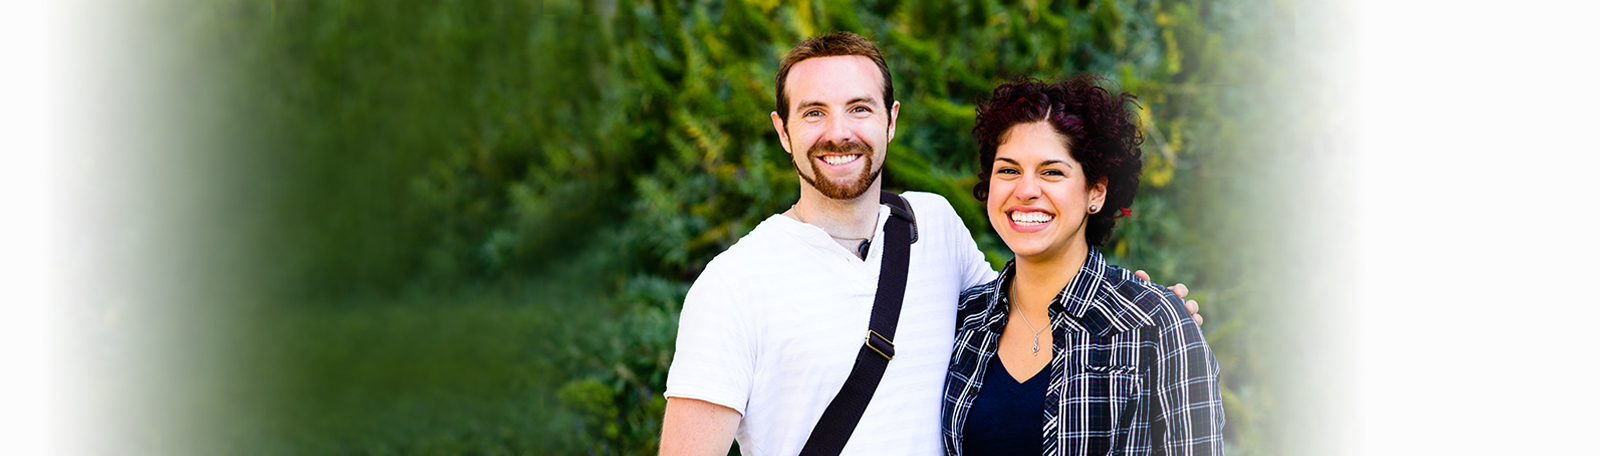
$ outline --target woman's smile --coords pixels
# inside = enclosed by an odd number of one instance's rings
[[[1023,233],[1029,233],[1044,230],[1055,219],[1055,215],[1039,209],[1031,208],[1014,208],[1008,211],[1009,218],[1014,230]]]

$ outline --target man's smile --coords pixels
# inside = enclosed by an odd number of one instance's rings
[[[854,162],[860,158],[863,154],[828,154],[820,156],[820,159],[829,165],[838,166],[846,165]]]

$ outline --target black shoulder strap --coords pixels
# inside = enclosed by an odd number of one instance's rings
[[[888,191],[883,191],[880,196],[880,203],[890,205],[891,214],[902,218],[910,224],[910,244],[914,244],[918,239],[918,229],[916,223],[915,215],[908,201],[899,195]]]
[[[884,230],[884,251],[877,290],[871,313],[868,331],[853,368],[841,390],[825,410],[800,453],[801,456],[832,456],[840,453],[859,422],[894,354],[893,340],[904,297],[909,265],[910,247],[917,237],[914,215],[907,201],[893,192],[883,191],[880,202],[890,205],[891,213]]]

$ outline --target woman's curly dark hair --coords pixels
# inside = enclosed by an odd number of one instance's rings
[[[1096,182],[1102,177],[1107,177],[1107,191],[1103,208],[1088,217],[1086,239],[1090,244],[1099,246],[1108,241],[1117,219],[1127,214],[1139,187],[1143,164],[1141,146],[1143,139],[1136,113],[1127,106],[1138,108],[1137,97],[1125,92],[1115,96],[1099,84],[1108,80],[1090,75],[1081,75],[1064,81],[1048,83],[1035,79],[1022,79],[996,87],[989,99],[979,105],[973,135],[980,145],[978,181],[972,194],[980,201],[986,201],[997,148],[1012,126],[1039,121],[1047,121],[1056,132],[1066,138],[1066,147],[1073,159],[1080,163],[1089,182]]]

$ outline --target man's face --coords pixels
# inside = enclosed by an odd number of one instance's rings
[[[861,56],[831,56],[804,60],[792,66],[786,80],[786,92],[790,102],[787,126],[776,111],[771,115],[775,128],[799,175],[806,184],[828,198],[842,200],[854,199],[863,195],[877,179],[881,172],[888,142],[893,138],[899,103],[887,107],[882,98],[884,82],[878,68],[869,58]]]

